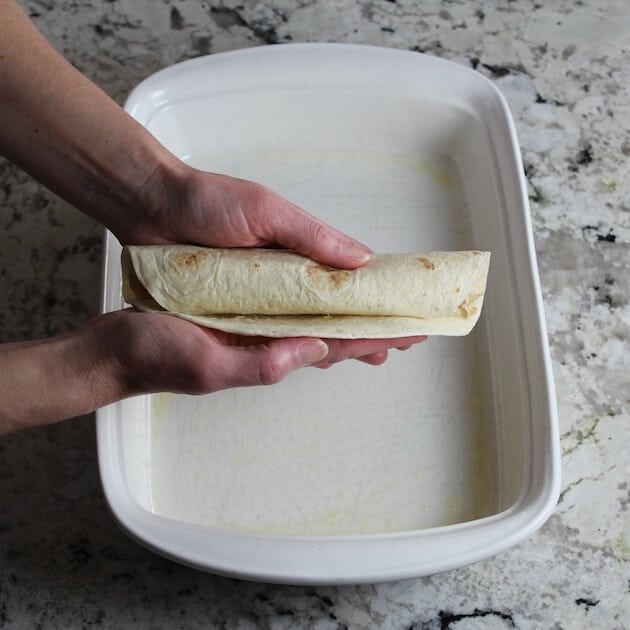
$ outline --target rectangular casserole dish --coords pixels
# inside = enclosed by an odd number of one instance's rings
[[[472,334],[463,338],[434,338],[406,353],[393,353],[385,366],[374,368],[352,361],[325,371],[301,369],[276,386],[226,391],[201,397],[160,394],[127,400],[97,411],[98,452],[103,487],[112,512],[124,529],[141,543],[170,558],[215,573],[283,583],[361,583],[428,575],[487,558],[532,534],[551,514],[559,493],[559,444],[554,391],[526,192],[514,126],[504,100],[492,83],[468,68],[422,54],[371,47],[325,44],[295,44],[250,49],[198,58],[158,72],[134,89],[125,109],[180,158],[196,167],[258,181],[382,252],[475,249],[493,252],[483,315]],[[104,260],[103,311],[123,308],[120,283],[120,244],[107,233]]]

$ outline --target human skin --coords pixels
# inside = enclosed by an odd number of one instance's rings
[[[0,0],[0,152],[83,212],[109,228],[123,244],[158,244],[179,242],[221,247],[283,246],[331,266],[352,269],[367,263],[371,250],[259,184],[198,170],[183,164],[101,90],[68,63],[46,41],[13,0]],[[82,414],[125,397],[159,391],[201,394],[232,387],[277,383],[294,369],[312,365],[325,368],[341,360],[357,358],[374,366],[385,362],[389,348],[405,349],[425,337],[372,340],[324,340],[308,338],[267,339],[233,335],[203,328],[167,315],[141,313],[128,309],[94,318],[72,332],[50,339],[0,345],[0,434]]]

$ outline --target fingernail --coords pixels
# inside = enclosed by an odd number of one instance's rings
[[[360,244],[356,242],[349,242],[343,246],[342,251],[343,255],[352,258],[361,263],[366,263],[370,258],[372,252],[367,246]]]
[[[312,340],[306,341],[299,346],[298,351],[298,365],[301,367],[308,366],[319,362],[325,358],[328,353],[329,349],[326,343],[318,339],[314,339]]]

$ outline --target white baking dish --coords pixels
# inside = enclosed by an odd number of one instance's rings
[[[368,47],[308,44],[265,47],[199,58],[161,71],[138,85],[125,108],[178,156],[199,167],[260,181],[379,251],[412,251],[474,248],[493,252],[484,312],[474,333],[464,338],[435,338],[407,353],[395,353],[384,367],[373,368],[353,361],[326,371],[300,370],[275,387],[234,390],[198,398],[163,394],[124,401],[98,411],[98,450],[104,489],[114,515],[130,535],[156,551],[174,559],[213,572],[270,581],[304,583],[368,582],[431,574],[477,561],[517,543],[538,528],[552,512],[559,490],[559,450],[554,392],[528,208],[514,127],[503,98],[487,79],[467,68],[422,54]],[[119,244],[108,234],[105,253],[104,311],[121,308]]]

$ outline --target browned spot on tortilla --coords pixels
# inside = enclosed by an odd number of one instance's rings
[[[435,270],[435,265],[429,259],[422,257],[416,257],[417,261],[426,269],[431,271]]]
[[[470,295],[464,299],[458,308],[460,315],[466,318],[476,314],[479,310],[476,306],[472,306],[472,301],[480,296],[476,295],[474,296]]]
[[[197,268],[204,259],[208,257],[209,253],[210,252],[201,249],[193,251],[188,251],[175,253],[173,257],[175,261],[180,267]]]
[[[456,294],[458,292],[460,292],[460,287],[456,287],[455,290]]]
[[[472,253],[474,256],[478,256],[482,253],[478,251],[472,251]]]
[[[325,265],[319,264],[315,265],[312,265],[307,268],[307,274],[311,279],[324,278],[324,277],[337,289],[342,287],[350,277],[350,272]]]
[[[254,262],[252,263],[250,263],[253,268],[257,270],[260,269],[261,266],[260,263]]]

